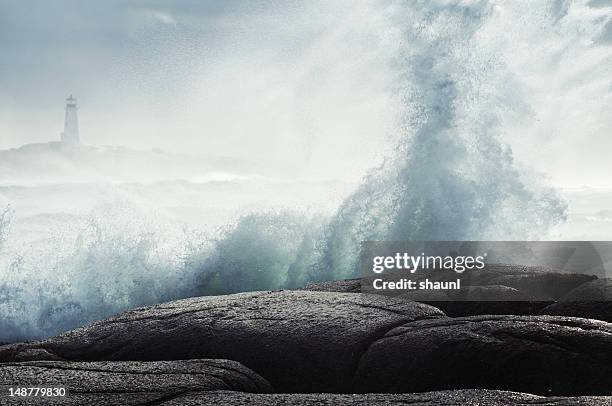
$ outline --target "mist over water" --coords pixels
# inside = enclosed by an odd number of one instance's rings
[[[527,70],[515,58],[548,43],[550,35],[579,35],[583,46],[594,52],[607,45],[598,42],[608,25],[603,11],[586,3],[545,2],[510,2],[498,7],[483,1],[465,2],[376,2],[380,46],[386,46],[384,66],[392,87],[389,98],[396,113],[392,144],[396,148],[356,186],[338,183],[278,182],[263,178],[205,182],[173,181],[123,185],[92,184],[44,186],[48,208],[35,206],[36,194],[41,192],[39,186],[0,188],[0,203],[12,204],[0,216],[0,342],[42,338],[135,307],[196,295],[298,287],[313,281],[356,276],[360,242],[366,240],[518,240],[552,238],[573,210],[557,190],[547,185],[546,178],[516,159],[509,140],[519,136],[516,123],[530,123],[535,110],[522,74]],[[522,9],[520,24],[526,27],[545,26],[552,33],[529,37],[533,31],[508,33],[506,18]],[[62,211],[49,209],[52,202],[60,206],[85,195],[94,197]],[[381,128],[381,151],[388,142],[387,128]],[[570,45],[556,55],[561,70],[564,52],[574,52]],[[348,31],[359,29],[360,18],[345,23],[356,25]]]

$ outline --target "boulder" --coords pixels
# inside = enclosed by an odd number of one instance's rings
[[[41,342],[14,344],[0,347],[0,362],[36,360],[112,361],[123,360],[166,360],[204,358],[220,358],[236,360],[267,379],[277,391],[310,392],[342,392],[350,390],[352,376],[361,355],[369,345],[394,327],[416,320],[445,317],[442,311],[428,305],[375,295],[300,291],[283,291],[279,292],[255,292],[223,296],[192,298],[134,310],[119,315]]]
[[[501,285],[514,288],[540,301],[557,300],[572,290],[583,284],[597,279],[597,277],[592,275],[576,274],[570,274],[550,272],[546,273],[531,273],[508,275],[501,276],[492,280],[487,284],[496,285]]]
[[[458,274],[451,270],[437,270],[413,273],[401,271],[355,279],[314,283],[305,286],[303,290],[335,292],[368,293],[389,296],[398,296],[438,307],[452,317],[491,314],[536,315],[544,308],[585,283],[597,280],[597,276],[573,273],[560,273],[548,268],[541,267],[499,264],[487,264],[484,269],[468,271]],[[431,281],[454,281],[461,278],[461,290],[457,292],[453,291],[378,291],[371,288],[372,281],[377,278],[382,278],[386,281],[397,281],[403,278],[419,281],[427,279]]]
[[[402,299],[420,302],[439,308],[451,317],[493,314],[534,315],[539,314],[540,310],[554,302],[547,293],[547,300],[537,300],[524,292],[509,286],[490,284],[492,285],[462,285],[461,291],[424,290],[407,291],[403,293],[394,291],[380,292],[375,293],[387,296],[395,296]],[[473,276],[461,281],[468,283],[491,283],[495,280],[506,277],[516,278],[520,279],[533,277],[538,269],[527,272],[530,268],[509,266],[503,267],[499,265],[491,268],[491,272],[478,277]],[[343,292],[360,293],[362,281],[366,285],[371,278],[322,282],[306,285],[303,290],[334,292]],[[452,272],[452,276],[448,273],[440,274],[430,280],[450,280],[451,276],[457,278],[456,273]],[[413,277],[409,275],[396,275],[392,278],[388,278],[384,280],[399,280],[401,276],[410,278],[414,280],[421,280],[423,277]],[[592,279],[579,276],[579,283]],[[502,270],[506,271],[505,275]]]
[[[514,288],[535,299],[542,300],[556,300],[582,284],[595,280],[598,276],[576,273],[562,273],[549,268],[537,266],[528,266],[505,264],[487,264],[483,270],[468,270],[460,274],[450,270],[439,270],[419,271],[412,273],[405,271],[394,271],[376,275],[372,274],[361,278],[313,283],[306,285],[303,290],[335,292],[346,292],[359,293],[363,284],[363,291],[370,293],[369,288],[375,278],[383,278],[388,281],[398,280],[404,278],[420,281],[427,279],[434,281],[453,281],[460,277],[462,287],[469,286],[477,286],[500,285]]]
[[[612,397],[602,396],[556,397],[545,397],[524,393],[477,389],[440,391],[420,393],[402,393],[398,394],[384,393],[352,394],[315,393],[308,394],[300,393],[251,393],[221,390],[209,391],[181,391],[163,396],[158,392],[131,392],[122,388],[114,392],[70,392],[69,397],[52,399],[46,402],[39,400],[36,404],[71,406],[94,405],[106,406],[125,405],[129,406],[152,405],[175,406],[225,405],[264,406],[274,405],[305,406],[336,405],[340,406],[367,405],[435,405],[446,406],[465,405],[510,406],[514,405],[521,406],[535,405],[542,406],[609,406],[612,402]],[[24,399],[20,402],[14,398],[4,404],[0,397],[0,405],[32,404],[31,399]]]
[[[350,279],[344,280],[330,281],[311,283],[305,286],[300,290],[313,291],[333,292],[350,293],[361,293],[361,279],[357,278],[358,279]]]
[[[518,315],[531,315],[536,314],[551,302],[544,302],[536,301],[524,293],[514,288],[500,285],[492,285],[488,286],[467,286],[458,291],[450,291],[446,293],[439,291],[418,291],[407,293],[400,297],[413,300],[434,306],[442,310],[450,317],[458,317],[478,315],[497,315],[501,314]]]
[[[544,316],[477,316],[451,319],[424,320],[409,323],[391,330],[380,339],[373,343],[361,358],[355,375],[353,388],[362,392],[419,392],[444,389],[474,388],[501,389],[547,395],[612,395],[612,325],[605,322],[575,318]]]
[[[585,283],[572,290],[561,298],[559,302],[550,305],[541,310],[541,314],[581,317],[602,320],[612,323],[612,278],[601,278]]]
[[[391,394],[387,393],[345,394],[318,393],[314,394],[258,394],[218,391],[203,393],[188,393],[163,403],[164,406],[193,406],[219,404],[264,406],[275,405],[308,406],[331,405],[345,406],[360,405],[436,405],[443,406],[470,405],[475,406],[479,405],[496,406],[518,405],[525,406],[529,405],[548,406],[609,406],[612,402],[612,397],[545,397],[522,393],[476,389],[466,390],[440,391],[436,392]]]
[[[77,401],[90,400],[85,403],[104,404],[134,404],[140,398],[140,405],[145,401],[153,401],[178,395],[190,391],[228,390],[250,392],[271,392],[272,388],[266,380],[236,361],[217,359],[201,359],[197,360],[159,361],[140,362],[134,361],[71,362],[59,361],[44,361],[0,364],[0,387],[34,387],[38,386],[51,387],[64,387],[67,391],[67,397],[54,399],[58,402],[66,400]]]

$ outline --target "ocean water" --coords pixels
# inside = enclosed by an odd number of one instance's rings
[[[382,43],[390,48],[387,74],[393,78],[392,95],[398,114],[392,142],[395,148],[357,184],[346,182],[280,182],[259,177],[196,182],[183,180],[141,183],[101,183],[14,184],[0,187],[0,220],[0,342],[44,338],[130,308],[196,295],[299,287],[308,282],[355,276],[361,240],[471,240],[610,239],[612,189],[599,187],[563,188],[519,158],[529,156],[522,146],[538,140],[520,139],[556,125],[557,116],[536,114],[544,101],[533,90],[556,62],[556,75],[580,76],[580,66],[561,63],[581,52],[609,55],[610,11],[596,2],[509,2],[501,5],[484,1],[384,2],[373,3],[380,11]],[[572,93],[575,103],[605,104],[612,87],[608,85],[599,101],[582,93]],[[586,75],[581,82],[600,88],[602,77]],[[584,60],[586,66],[598,63],[611,67],[609,59]],[[577,111],[575,120],[588,119],[590,110]],[[561,86],[550,94],[565,94],[571,92]],[[586,186],[590,179],[588,172],[582,177]],[[552,50],[551,44],[565,44]]]

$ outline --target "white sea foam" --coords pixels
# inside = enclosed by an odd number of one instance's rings
[[[360,241],[367,240],[419,240],[536,239],[560,236],[553,234],[568,215],[567,204],[542,176],[515,160],[513,148],[523,150],[517,138],[542,135],[546,128],[557,128],[559,117],[541,112],[547,97],[570,95],[576,104],[587,103],[598,118],[604,114],[612,87],[600,72],[610,72],[610,10],[583,2],[505,2],[494,5],[484,1],[384,2],[376,3],[380,45],[388,46],[385,75],[393,79],[393,100],[398,112],[394,151],[379,168],[371,170],[358,187],[340,203],[330,197],[336,185],[313,186],[311,201],[285,185],[263,190],[256,178],[206,178],[207,186],[170,181],[157,185],[114,185],[99,196],[95,184],[75,202],[66,186],[56,199],[43,199],[45,207],[34,207],[31,195],[27,203],[6,213],[0,223],[0,342],[48,336],[135,306],[195,295],[300,286],[309,281],[354,276]],[[579,132],[581,120],[594,126],[589,110],[574,109],[573,129]],[[32,190],[15,187],[2,192],[12,204]],[[58,195],[47,187],[39,189],[46,197]],[[222,211],[220,207],[234,202],[230,212]],[[555,81],[547,81],[548,72],[554,72]],[[567,61],[578,56],[584,57],[574,64]],[[538,146],[538,138],[524,143]],[[360,24],[359,18],[344,23]],[[548,100],[560,108],[558,100]]]

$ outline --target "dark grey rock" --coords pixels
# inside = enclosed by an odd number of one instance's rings
[[[401,299],[415,301],[430,305],[440,309],[450,317],[457,317],[489,314],[494,315],[504,314],[519,315],[537,315],[543,308],[555,302],[551,300],[545,301],[537,301],[526,294],[514,288],[500,285],[492,285],[488,286],[464,286],[458,294],[436,290],[419,290],[411,291],[397,295],[393,291],[385,296],[394,296]],[[307,285],[304,290],[359,293],[361,285],[360,280],[343,280]]]
[[[333,292],[348,293],[361,293],[361,279],[352,279],[320,282],[308,284],[300,290],[313,291]]]
[[[459,277],[462,286],[472,286],[503,285],[515,288],[532,297],[551,296],[560,296],[581,284],[597,278],[596,276],[576,273],[562,273],[546,267],[503,264],[488,264],[482,269],[467,270],[461,274],[451,270],[441,270],[435,269],[426,271],[420,270],[413,273],[406,271],[398,271],[385,273],[377,275],[369,275],[361,280],[365,285],[369,285],[373,279],[383,277],[387,280],[392,280],[402,278],[408,278],[418,281],[426,279],[433,281],[454,281]],[[523,284],[529,286],[529,290],[522,291]],[[498,282],[508,280],[512,285]],[[530,280],[535,283],[521,282]]]
[[[351,394],[316,393],[304,394],[275,393],[271,394],[249,393],[230,391],[211,391],[207,392],[189,391],[161,397],[158,393],[74,393],[64,399],[48,402],[36,402],[36,404],[78,406],[89,404],[94,405],[153,405],[176,406],[223,405],[265,406],[276,405],[309,406],[334,405],[344,406],[355,405],[423,405],[430,406],[434,405],[449,406],[463,405],[468,406],[504,406],[508,405],[573,406],[587,405],[592,406],[612,406],[612,397],[596,396],[568,397],[545,397],[523,393],[476,389],[416,393],[391,394],[387,393]],[[0,397],[0,405],[31,404],[14,402],[4,403]]]
[[[582,284],[562,297],[560,301],[542,309],[541,314],[581,317],[602,320],[612,323],[612,278],[603,278]]]
[[[450,291],[449,296],[451,300],[478,301],[528,301],[533,299],[526,294],[514,288],[502,285],[488,285],[486,286],[466,286],[465,288],[458,291]]]
[[[561,301],[612,301],[612,278],[601,278],[581,285],[574,289],[564,296],[562,297]]]
[[[488,264],[483,270],[473,270],[458,274],[451,270],[436,270],[428,272],[395,272],[356,279],[315,283],[305,286],[303,290],[357,293],[364,292],[389,296],[398,296],[438,307],[452,317],[493,314],[532,315],[540,314],[541,310],[579,286],[597,279],[597,276],[568,273],[560,273],[548,268],[532,266],[497,264]],[[376,291],[371,288],[372,280],[382,277],[387,281],[395,281],[405,278],[420,282],[426,278],[432,281],[454,281],[461,278],[461,291],[436,291],[432,290],[407,292],[395,291]]]
[[[417,321],[395,328],[374,343],[362,357],[355,375],[354,388],[364,392],[416,392],[445,389],[472,388],[502,389],[547,395],[608,395],[612,393],[612,325],[605,322],[575,318],[544,316],[478,316],[461,318]]]
[[[483,270],[468,270],[460,274],[450,270],[441,270],[419,271],[412,273],[405,271],[396,271],[354,279],[314,283],[304,286],[303,290],[335,292],[346,292],[359,293],[363,284],[364,292],[372,293],[369,289],[374,279],[383,278],[387,281],[393,281],[405,278],[420,281],[427,279],[434,281],[454,281],[460,277],[462,287],[475,286],[501,285],[513,288],[521,292],[525,295],[535,300],[557,300],[570,291],[584,283],[597,279],[597,276],[574,273],[561,273],[549,268],[534,266],[528,266],[504,264],[487,264]]]
[[[326,391],[343,392],[349,390],[353,374],[361,355],[371,343],[396,326],[419,319],[446,317],[440,310],[423,304],[375,295],[300,291],[248,293],[224,296],[193,298],[135,310],[93,324],[41,342],[16,344],[0,347],[0,362],[32,360],[37,359],[90,361],[111,360],[144,360],[208,358],[220,358],[236,360],[268,379],[277,391],[321,392]]]
[[[251,392],[272,392],[272,387],[266,380],[236,361],[220,359],[194,359],[192,360],[158,361],[110,361],[88,362],[40,361],[0,364],[0,386],[10,385],[23,386],[39,384],[67,386],[71,392],[146,392],[152,389],[161,392],[172,392],[190,390],[231,390]]]
[[[161,399],[167,399],[192,391],[230,390],[249,392],[271,392],[272,388],[266,380],[236,361],[216,359],[200,360],[154,361],[146,362],[128,361],[96,362],[79,362],[45,361],[0,364],[0,386],[23,387],[63,387],[67,389],[67,397],[52,399],[32,398],[23,400],[24,403],[46,400],[50,403],[67,404],[62,402],[68,400],[73,404],[87,404],[140,404]],[[19,398],[10,398],[14,402]]]
[[[431,301],[423,301],[421,302],[438,308],[446,313],[450,317],[461,317],[481,315],[535,315],[552,302],[530,301],[443,301],[439,302]]]
[[[558,300],[572,290],[583,284],[597,279],[597,276],[578,274],[552,273],[534,273],[518,274],[501,276],[490,281],[490,284],[512,287],[530,296],[536,300],[542,301],[551,300]]]
[[[254,394],[218,391],[206,393],[189,393],[164,403],[165,406],[230,405],[258,406],[281,405],[310,406],[333,405],[404,405],[478,406],[482,405],[493,406],[520,405],[569,406],[586,405],[599,406],[612,406],[612,397],[559,397],[549,398],[523,393],[483,390],[470,390],[444,391],[435,392],[392,394],[375,393],[365,394],[333,394],[327,393],[305,394]]]
[[[164,402],[182,394],[174,394],[166,396],[157,392],[123,392],[121,393],[71,393],[66,397],[37,398],[25,397],[9,397],[0,395],[0,406],[11,406],[20,405],[29,406],[33,405],[58,406],[82,406],[86,405],[97,406],[132,406],[155,405],[161,405],[166,404]],[[206,392],[197,392],[204,396]]]
[[[401,296],[403,297],[428,304],[443,310],[449,317],[458,317],[480,315],[498,315],[502,314],[515,315],[533,315],[552,302],[542,302],[536,301],[521,291],[510,287],[498,285],[488,286],[467,286],[459,291],[450,291],[446,294],[440,291],[415,291]],[[445,298],[436,297],[441,294],[445,294]],[[424,294],[430,292],[435,294]]]

